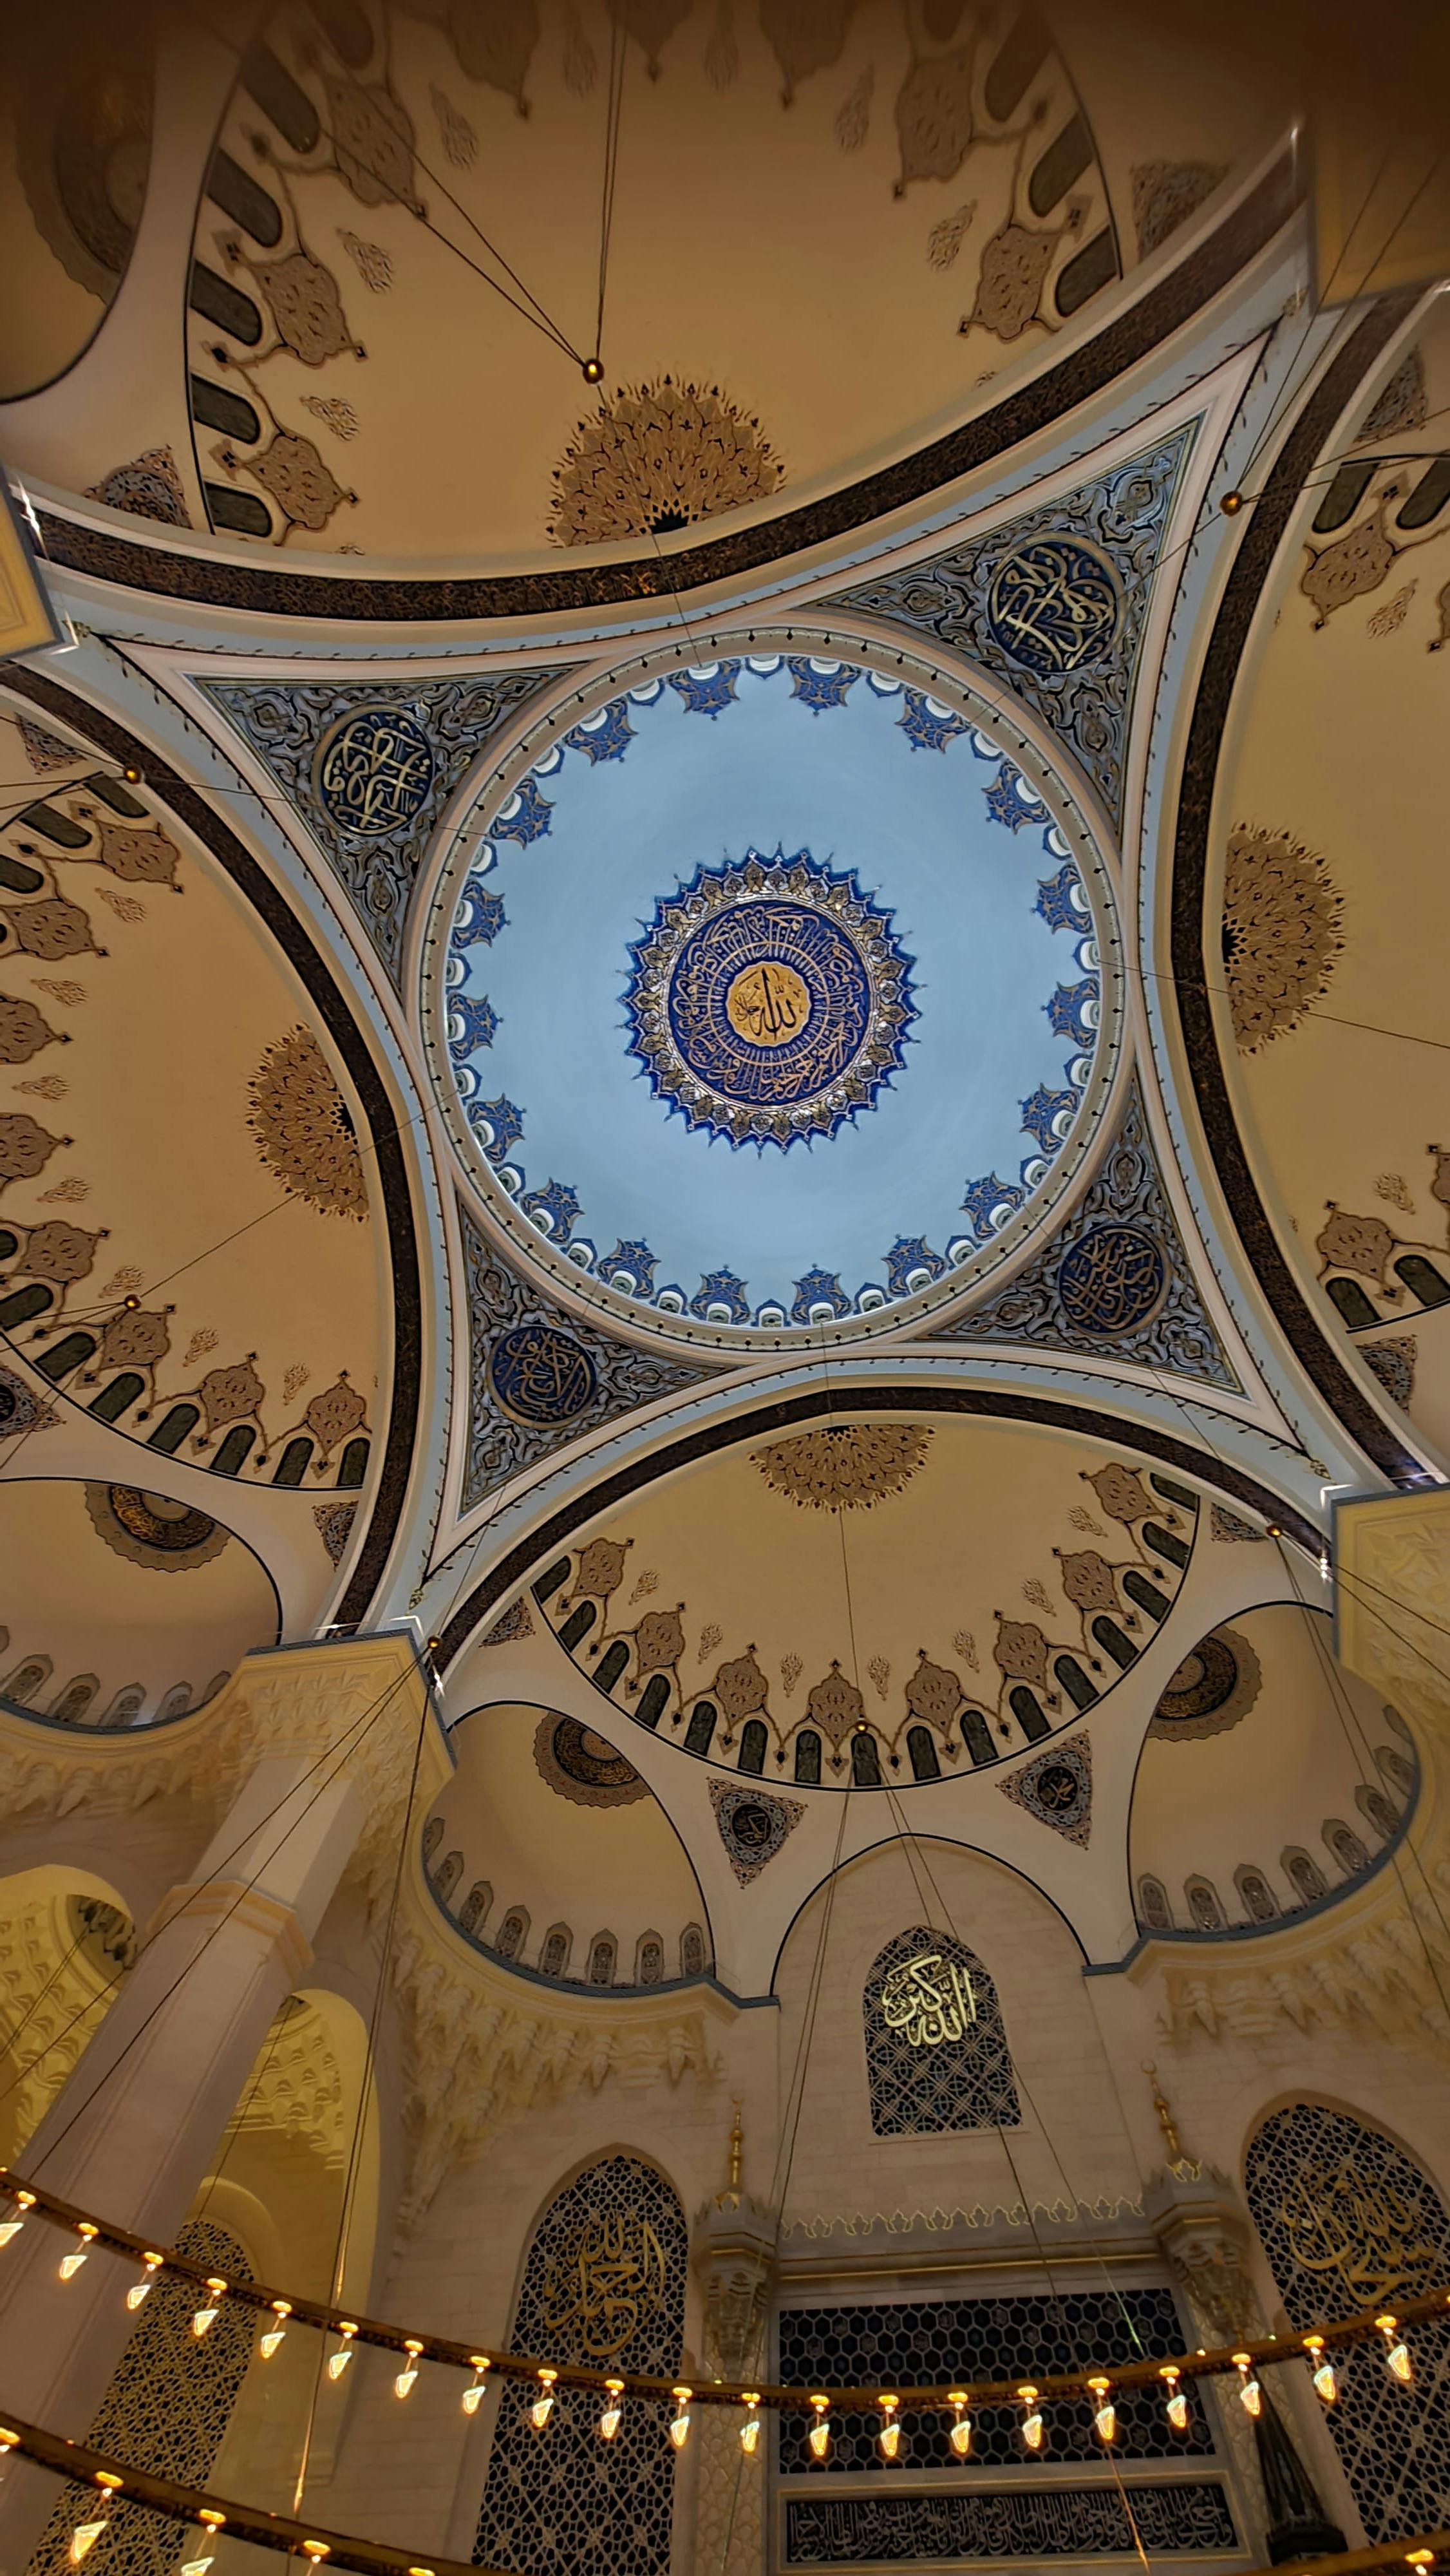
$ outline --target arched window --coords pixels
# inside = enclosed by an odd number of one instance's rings
[[[444,1832],[444,1820],[438,1816],[432,1816],[424,1826],[422,1838],[422,1855],[425,1869],[429,1866],[442,1841]]]
[[[1146,1612],[1156,1623],[1160,1623],[1167,1617],[1170,1605],[1167,1597],[1138,1570],[1131,1567],[1123,1576],[1123,1590],[1136,1606]]]
[[[1248,2204],[1291,2325],[1302,2332],[1324,2317],[1382,2303],[1393,2309],[1443,2283],[1450,2263],[1450,2213],[1427,2175],[1402,2148],[1348,2113],[1301,2100],[1271,2113],[1250,2143],[1244,2172]],[[1413,2329],[1414,2383],[1405,2388],[1386,2370],[1382,2345],[1348,2345],[1334,2355],[1340,2394],[1326,2420],[1371,2545],[1440,2527],[1450,2483],[1450,2323],[1432,2322]]]
[[[72,1679],[54,1703],[49,1713],[56,1722],[63,1724],[82,1723],[99,1693],[99,1677],[93,1674],[83,1674]]]
[[[1450,1285],[1436,1267],[1422,1255],[1410,1253],[1400,1257],[1392,1265],[1398,1277],[1425,1308],[1431,1309],[1450,1302]]]
[[[1248,1921],[1263,1923],[1278,1919],[1280,1912],[1278,1901],[1263,1871],[1245,1866],[1235,1870],[1235,1884]]]
[[[66,1335],[46,1353],[35,1359],[33,1364],[39,1373],[57,1382],[93,1354],[96,1344],[94,1337],[83,1332],[73,1332]]]
[[[995,1984],[976,1956],[952,1935],[920,1925],[900,1933],[875,1959],[863,1990],[863,2014],[872,2129],[880,2137],[1018,2126],[1020,2115],[1009,2050]]]
[[[565,1651],[572,1653],[582,1641],[597,1618],[597,1605],[592,1601],[584,1601],[571,1611],[559,1633],[559,1640]]]
[[[1054,1669],[1056,1677],[1078,1709],[1085,1709],[1091,1706],[1098,1696],[1095,1686],[1075,1656],[1064,1653],[1055,1658]]]
[[[505,1961],[513,1961],[519,1956],[527,1935],[529,1918],[526,1912],[514,1907],[506,1913],[499,1927],[494,1945],[497,1955]]]
[[[591,1944],[586,1982],[592,1986],[605,1987],[614,1983],[617,1952],[617,1944],[613,1936],[607,1933],[597,1934]]]
[[[87,1408],[92,1414],[103,1420],[114,1423],[136,1398],[145,1391],[145,1379],[141,1374],[131,1371],[121,1373],[98,1395],[91,1400]]]
[[[192,1702],[191,1686],[182,1681],[167,1691],[161,1702],[157,1712],[158,1720],[172,1719],[188,1712]]]
[[[710,1701],[702,1700],[695,1705],[690,1718],[684,1741],[686,1751],[703,1756],[709,1752],[718,1713]]]
[[[182,1442],[200,1418],[200,1409],[196,1404],[183,1403],[171,1407],[155,1431],[149,1435],[147,1445],[167,1454],[173,1454],[180,1449]]]
[[[611,1641],[592,1676],[596,1685],[604,1693],[610,1693],[628,1665],[630,1650],[628,1641],[622,1638]]]
[[[609,2576],[666,2576],[670,2564],[675,2455],[663,2431],[669,2409],[631,2401],[611,2444],[597,2438],[598,2386],[558,2392],[545,2440],[527,2420],[528,2387],[504,2383],[474,2551],[475,2563],[528,2570],[531,2576],[569,2576],[577,2569],[609,2570]],[[510,2340],[514,2351],[548,2352],[555,2362],[586,2364],[593,2374],[613,2368],[675,2380],[681,2363],[688,2238],[680,2200],[662,2176],[640,2158],[616,2154],[589,2167],[557,2194],[539,2221],[529,2248]],[[616,2245],[636,2295],[607,2307],[580,2306],[574,2286],[588,2277],[580,2257],[604,2232]]]
[[[1281,1864],[1302,1903],[1313,1903],[1324,1897],[1328,1891],[1326,1878],[1320,1866],[1308,1852],[1299,1847],[1287,1847],[1281,1855]]]
[[[878,1747],[873,1735],[863,1727],[851,1736],[852,1777],[854,1785],[864,1787],[881,1785],[881,1771]]]
[[[821,1777],[822,1741],[819,1733],[811,1729],[803,1729],[797,1736],[795,1742],[795,1766],[794,1775],[797,1782],[806,1785],[819,1785]]]
[[[1122,1669],[1127,1669],[1136,1659],[1136,1648],[1116,1622],[1104,1614],[1095,1618],[1092,1624],[1094,1638]]]
[[[566,1924],[554,1924],[546,1935],[541,1949],[539,1963],[541,1973],[551,1978],[562,1978],[566,1973],[572,1942],[572,1933]]]
[[[492,1888],[487,1882],[474,1882],[460,1909],[458,1920],[462,1929],[471,1936],[479,1934],[492,1903]]]
[[[1362,1330],[1377,1323],[1379,1318],[1367,1294],[1358,1282],[1344,1277],[1334,1277],[1325,1282],[1326,1293],[1339,1311],[1342,1319],[1351,1330]]]
[[[1323,1839],[1326,1847],[1347,1876],[1355,1876],[1368,1867],[1369,1857],[1367,1849],[1359,1836],[1340,1819],[1328,1819],[1323,1828]]]
[[[658,1672],[649,1681],[640,1699],[635,1713],[639,1723],[651,1729],[657,1728],[669,1699],[670,1683],[668,1675]]]
[[[447,1854],[438,1869],[435,1883],[439,1899],[445,1904],[462,1877],[464,1863],[462,1852],[455,1849]]]
[[[1416,1778],[1414,1763],[1396,1748],[1389,1746],[1377,1748],[1375,1755],[1376,1763],[1384,1778],[1403,1799],[1408,1800],[1414,1793]]]
[[[1009,1705],[1028,1742],[1038,1742],[1050,1732],[1049,1723],[1032,1691],[1024,1684],[1017,1684],[1008,1693]]]
[[[211,1464],[212,1472],[228,1476],[238,1474],[257,1437],[254,1426],[243,1424],[233,1426],[222,1441]]]
[[[1220,1898],[1212,1884],[1202,1877],[1190,1877],[1185,1884],[1185,1896],[1192,1925],[1197,1930],[1212,1931],[1226,1929],[1226,1918]]]
[[[201,2342],[189,2331],[198,2296],[194,2282],[162,2273],[151,2290],[86,2438],[94,2447],[192,2487],[204,2487],[222,2443],[252,2353],[255,2313],[240,2301],[224,2300],[212,2328]],[[124,2576],[148,2576],[175,2563],[178,2552],[147,2507],[117,2498],[103,2545],[110,2568]],[[50,2519],[29,2563],[32,2576],[72,2576],[71,2536],[78,2523],[93,2518],[96,2489],[68,2483],[60,2488]],[[255,2277],[242,2246],[230,2232],[209,2221],[192,2220],[176,2236],[178,2252],[234,2283]]]
[[[654,1986],[664,1982],[664,1953],[662,1940],[658,1934],[647,1932],[640,1937],[636,1950],[635,1983],[642,1987]]]
[[[116,1693],[98,1721],[100,1725],[109,1728],[128,1728],[137,1720],[144,1705],[146,1695],[144,1685],[134,1682]]]
[[[760,1720],[752,1718],[742,1727],[738,1765],[740,1771],[758,1775],[763,1772],[768,1742],[766,1725]]]
[[[1382,1789],[1361,1785],[1356,1788],[1356,1803],[1381,1838],[1387,1841],[1393,1839],[1398,1829],[1398,1818],[1394,1808]]]
[[[1157,1878],[1141,1875],[1138,1882],[1139,1920],[1148,1929],[1163,1930],[1172,1928],[1172,1914],[1165,1887]]]
[[[940,1763],[931,1729],[922,1724],[908,1728],[907,1747],[914,1777],[918,1780],[934,1780],[940,1777]]]
[[[682,1979],[698,1978],[705,1972],[706,1952],[703,1932],[698,1926],[690,1925],[682,1932],[680,1946],[680,1967]]]

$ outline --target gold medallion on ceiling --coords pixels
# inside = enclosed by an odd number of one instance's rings
[[[905,1489],[926,1458],[932,1435],[928,1429],[886,1423],[856,1423],[825,1428],[782,1441],[751,1455],[770,1488],[801,1506],[838,1512],[844,1509],[868,1508]]]

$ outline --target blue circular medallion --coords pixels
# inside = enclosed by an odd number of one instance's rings
[[[1075,539],[1045,535],[1020,546],[1000,565],[991,583],[986,612],[988,629],[1001,651],[1043,679],[1070,672],[1105,656],[1116,628],[1120,602],[1118,579],[1108,559],[1094,548]]]
[[[1163,1295],[1167,1278],[1165,1259],[1156,1240],[1141,1228],[1120,1222],[1092,1225],[1064,1257],[1057,1272],[1058,1293],[1067,1320],[1080,1330],[1101,1335],[1117,1335],[1141,1325],[1154,1313]]]
[[[342,830],[378,837],[406,826],[417,817],[433,788],[435,757],[424,726],[408,711],[375,706],[355,711],[330,728],[319,747],[314,772],[315,789],[330,819]]]
[[[572,1420],[589,1407],[596,1393],[595,1369],[587,1352],[569,1336],[544,1322],[526,1322],[499,1333],[489,1353],[488,1376],[492,1391],[507,1413],[526,1424],[555,1426]]]

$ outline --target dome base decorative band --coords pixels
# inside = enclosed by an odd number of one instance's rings
[[[891,916],[860,890],[854,872],[832,873],[804,849],[788,860],[780,848],[771,858],[752,850],[739,862],[701,869],[676,895],[658,901],[654,921],[630,950],[635,965],[626,996],[631,1045],[656,1093],[693,1128],[759,1147],[832,1134],[875,1099],[902,1062],[902,1045],[914,1016],[908,958],[892,935]]]

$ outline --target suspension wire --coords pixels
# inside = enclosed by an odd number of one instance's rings
[[[605,305],[614,208],[625,63],[627,51],[622,13],[610,10],[610,53],[606,91],[605,139],[601,199],[597,303],[593,356],[596,366],[601,363]]]
[[[363,2139],[366,2127],[379,2026],[385,1997],[390,1990],[388,1976],[404,1866],[408,1849],[430,1704],[427,1693],[423,1695],[407,1794],[399,1826],[397,1855],[379,1951],[378,1971],[359,2088],[357,2110],[339,2210],[338,2229],[333,2253],[329,2302],[334,2308],[340,2303],[350,2230],[355,2208]],[[300,2517],[326,2357],[325,2338],[319,2337],[292,2505],[293,2517]]]

